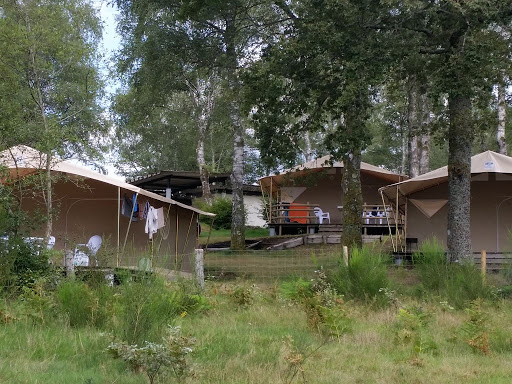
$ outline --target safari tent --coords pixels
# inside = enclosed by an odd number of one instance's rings
[[[339,161],[331,162],[331,156],[325,156],[289,169],[280,174],[265,177],[259,180],[264,199],[269,207],[267,219],[269,226],[286,226],[315,224],[320,226],[333,225],[342,226],[342,193],[341,184],[343,172],[343,163]],[[363,199],[363,226],[386,227],[385,221],[381,219],[385,214],[378,188],[403,180],[403,176],[373,165],[362,162],[361,167],[361,179]],[[314,212],[314,208],[320,208],[322,213],[329,213],[330,223],[326,220],[319,220]]]
[[[110,247],[114,260],[109,261],[116,266],[137,265],[142,257],[151,258],[155,266],[172,269],[177,266],[186,271],[190,269],[191,256],[196,248],[198,239],[197,220],[199,214],[212,215],[92,170],[67,160],[62,161],[56,160],[51,166],[53,181],[53,195],[54,215],[52,236],[55,236],[55,249],[72,250],[77,243],[85,243],[92,235],[100,235],[103,239],[103,247]],[[0,162],[6,166],[12,179],[17,180],[33,177],[35,181],[45,170],[45,155],[27,146],[17,146],[0,153]],[[45,212],[44,196],[39,189],[20,191],[21,208],[28,212]],[[164,220],[159,222],[159,228],[151,240],[145,230],[146,224],[143,214],[143,209],[150,206],[164,214]],[[41,237],[44,228],[31,235]],[[133,202],[138,202],[135,209]]]
[[[487,151],[476,155],[471,158],[471,238],[473,251],[502,252],[512,250],[511,238],[512,218],[512,158],[492,151]],[[405,238],[410,244],[419,243],[435,236],[442,244],[446,245],[447,235],[448,191],[448,171],[446,166],[414,178],[382,188],[381,191],[386,200],[396,209],[405,214],[406,222],[402,239],[396,239],[398,247],[404,250]]]

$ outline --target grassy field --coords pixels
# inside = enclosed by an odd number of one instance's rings
[[[210,238],[210,243],[230,241],[231,233],[230,229],[223,229],[217,230],[213,229]],[[252,239],[265,237],[269,236],[269,232],[268,228],[246,228],[246,239]],[[200,244],[206,244],[208,240],[210,228],[207,224],[201,222],[201,233],[199,239]]]
[[[278,284],[256,284],[242,280],[226,283],[208,281],[205,294],[211,308],[205,312],[169,318],[170,323],[181,325],[184,334],[196,338],[196,344],[190,358],[193,373],[183,381],[189,383],[420,383],[510,383],[512,378],[512,302],[506,298],[482,302],[478,308],[455,310],[440,297],[414,295],[418,282],[418,275],[412,270],[391,268],[388,272],[392,282],[389,305],[378,305],[376,301],[363,302],[338,298],[334,305],[338,317],[335,323],[343,325],[333,330],[327,318],[322,321],[312,315],[311,308],[296,300],[287,299]],[[4,301],[0,308],[0,383],[148,383],[143,372],[133,372],[124,361],[114,359],[104,351],[114,338],[115,329],[108,328],[121,320],[114,314],[110,325],[99,328],[89,324],[71,326],[68,318],[55,315],[60,306],[30,296],[31,300]],[[118,304],[125,291],[120,290],[107,297]],[[171,378],[157,377],[156,383],[178,382]],[[139,294],[132,291],[135,311]],[[147,293],[144,303],[150,302],[151,293]],[[468,326],[476,324],[476,329],[468,330]],[[473,316],[484,321],[471,321]]]

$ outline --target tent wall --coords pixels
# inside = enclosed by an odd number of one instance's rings
[[[512,250],[512,244],[510,234],[512,227],[512,180],[498,174],[487,173],[473,176],[471,186],[471,228],[472,248],[475,253],[484,250],[490,252],[503,252]],[[409,202],[408,207],[408,222],[407,237],[418,238],[419,243],[434,236],[443,244],[446,245],[447,235],[447,220],[448,206],[446,205],[429,219]],[[425,199],[448,198],[448,184],[444,183],[437,186],[411,194],[408,198]]]
[[[298,196],[293,202],[299,204],[312,203],[317,203],[322,210],[330,213],[331,223],[342,223],[341,213],[337,206],[342,206],[342,200],[343,196],[341,186],[342,176],[340,171],[334,174],[323,174],[314,184],[307,187],[305,191]],[[382,201],[378,189],[386,184],[387,182],[377,177],[363,173],[361,173],[361,178],[363,202],[369,204],[381,205]]]
[[[92,235],[101,235],[104,241],[104,249],[109,246],[114,253],[117,248],[118,226],[118,187],[95,180],[89,179],[77,182],[61,179],[54,184],[54,198],[57,214],[54,219],[52,235],[56,237],[55,249],[73,249],[74,245],[80,243],[86,243]],[[153,245],[153,259],[156,265],[164,268],[173,269],[177,260],[183,271],[189,271],[191,267],[191,260],[196,246],[197,226],[197,214],[193,211],[144,196],[139,195],[138,202],[141,210],[146,201],[155,208],[163,208],[165,216],[165,227],[160,229],[154,237],[153,244],[145,232],[145,220],[130,223],[130,218],[121,215],[119,235],[120,243],[120,265],[137,265],[141,257],[151,257],[151,246]],[[45,206],[40,195],[25,197],[22,202],[22,208],[28,212],[45,211]],[[121,189],[121,200],[124,194],[131,200],[134,193]],[[40,237],[44,232],[44,227],[32,234]],[[124,251],[122,253],[128,226],[130,226]]]

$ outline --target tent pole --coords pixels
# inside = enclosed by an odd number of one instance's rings
[[[116,260],[116,267],[119,267],[120,251],[120,220],[121,200],[121,189],[122,188],[118,187],[118,197],[117,202],[118,200],[117,219],[117,239]]]
[[[205,253],[208,247],[211,236],[212,231],[215,218],[215,216],[213,216],[211,221],[209,234],[208,237],[206,245],[204,249],[205,249]]]
[[[184,247],[183,248],[183,252],[181,253],[185,254],[186,248],[188,244],[188,240],[189,238],[190,232],[194,217],[194,215],[192,212],[191,218],[188,229],[187,234],[185,241]]]
[[[179,228],[178,207],[176,204],[176,206],[176,226],[175,245],[175,266],[177,269],[178,265],[178,242],[179,236],[178,238]]]
[[[274,178],[270,177],[270,188],[269,205],[269,226],[272,222],[272,208],[273,190],[272,192],[273,186],[273,179]]]
[[[405,212],[404,219],[405,221],[403,225],[404,229],[405,246],[405,250],[408,250],[406,249],[407,245],[407,227],[408,219],[407,221],[408,211],[408,200],[406,196],[405,199]]]
[[[131,225],[133,215],[135,207],[135,204],[133,204],[131,214],[129,220],[128,226],[125,237],[123,246],[122,253],[124,254],[128,236]],[[135,200],[137,200],[138,196],[139,193],[137,192],[135,196]]]
[[[391,227],[389,219],[389,215],[387,214],[387,210],[385,200],[383,195],[383,191],[380,191],[381,197],[383,203],[384,209],[386,216],[386,222],[387,220],[389,234],[392,242],[393,249],[396,253],[397,249],[395,247],[393,236],[391,231]]]

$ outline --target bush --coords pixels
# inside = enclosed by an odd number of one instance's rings
[[[204,211],[216,214],[216,216],[213,224],[213,228],[217,230],[220,229],[231,229],[232,213],[232,203],[229,198],[225,198],[217,197],[213,201],[211,206],[201,200],[195,200],[194,205],[198,208]],[[212,218],[204,216],[200,216],[200,221],[205,223],[210,224]]]
[[[388,286],[387,270],[386,268],[387,258],[372,247],[365,247],[361,248],[356,248],[352,249],[348,267],[341,260],[339,267],[335,271],[328,274],[328,281],[337,292],[351,298],[363,300],[373,300],[379,296],[379,290]]]
[[[440,292],[445,288],[449,275],[450,265],[447,260],[444,249],[434,236],[433,239],[424,241],[419,248],[418,251],[413,254],[413,263],[418,272],[423,285],[428,291]]]
[[[23,237],[19,236],[13,236],[7,241],[0,241],[0,286],[7,290],[17,294],[21,293],[22,287],[26,287],[31,288],[39,279],[47,277],[53,274],[54,270],[49,263],[49,259],[52,251],[41,248],[25,241]]]

